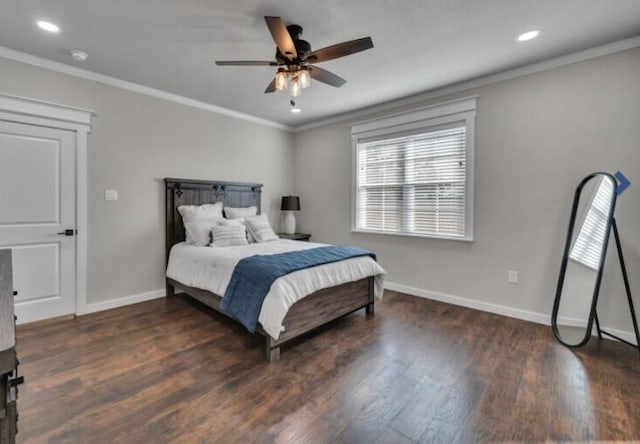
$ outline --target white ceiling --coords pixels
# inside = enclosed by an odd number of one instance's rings
[[[215,0],[0,0],[0,46],[46,58],[291,126],[295,126],[477,77],[536,62],[640,34],[640,0],[297,0],[293,1]],[[217,67],[213,60],[273,60],[275,47],[262,17],[266,15],[281,16],[287,24],[296,23],[304,27],[303,37],[316,49],[336,43],[366,36],[372,36],[375,47],[367,51],[318,65],[347,79],[347,84],[338,89],[316,82],[296,100],[303,113],[291,114],[287,92],[262,93],[275,72],[271,67]],[[37,28],[34,22],[40,18],[60,25],[60,34],[49,34]],[[543,31],[539,38],[525,43],[515,42],[516,35],[531,28]],[[75,62],[68,53],[70,49],[81,49],[90,55],[86,62]]]

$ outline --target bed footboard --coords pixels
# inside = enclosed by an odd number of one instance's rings
[[[277,340],[272,338],[260,327],[255,332],[265,337],[265,354],[267,362],[273,362],[278,360],[280,356],[280,346],[287,342],[300,337],[334,320],[364,308],[369,318],[374,314],[374,277],[369,277],[360,280],[317,291],[295,303],[290,309],[283,322],[285,329]],[[230,316],[220,308],[221,297],[211,292],[197,288],[185,286],[167,277],[167,295],[173,294],[177,291],[181,291],[230,318]]]
[[[330,322],[365,307],[367,315],[372,316],[374,311],[373,276],[361,280],[317,291],[294,304],[289,311],[283,322],[285,329],[277,341],[266,334],[266,359],[270,362],[278,360],[280,355],[280,346],[285,343],[308,333]]]

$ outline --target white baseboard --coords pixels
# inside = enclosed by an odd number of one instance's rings
[[[385,282],[385,289],[396,291],[424,298],[452,304],[469,308],[533,322],[545,325],[550,325],[550,315],[543,314],[490,303],[432,291],[407,286],[390,282]]]
[[[403,285],[391,282],[385,282],[384,287],[386,289],[424,298],[496,314],[549,326],[551,325],[551,316],[548,314],[544,314],[515,308],[462,297]],[[602,326],[602,329],[630,342],[636,344],[636,339],[634,333]]]
[[[634,334],[635,333],[612,328],[606,326],[602,326],[602,330],[608,332],[625,340],[633,344],[636,344],[636,339]],[[595,325],[592,329],[592,336],[597,336],[597,331]],[[603,337],[607,339],[615,340],[617,339],[603,335]]]
[[[136,294],[122,297],[114,299],[87,304],[83,309],[79,309],[77,315],[83,315],[93,313],[115,308],[138,303],[154,299],[165,297],[166,293],[166,289],[162,289]]]

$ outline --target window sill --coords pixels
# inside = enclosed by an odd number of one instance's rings
[[[432,235],[397,232],[381,231],[373,230],[351,229],[350,232],[353,233],[369,234],[384,235],[406,237],[429,239],[444,240],[458,241],[467,242],[473,242],[474,240],[472,236],[464,237],[455,237]]]

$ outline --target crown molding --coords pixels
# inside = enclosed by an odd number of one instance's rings
[[[53,71],[96,82],[118,88],[165,100],[203,110],[235,118],[286,131],[293,131],[292,127],[276,122],[231,110],[226,108],[193,99],[120,79],[47,59],[0,46],[0,57],[43,68]]]
[[[313,122],[294,127],[294,132],[299,132],[336,123],[347,121],[368,116],[372,114],[408,105],[412,105],[432,99],[474,88],[480,87],[564,66],[615,53],[640,46],[640,35],[599,46],[513,69],[437,88],[403,98],[382,103]]]
[[[421,102],[473,88],[484,86],[572,64],[634,48],[640,46],[640,35],[633,37],[517,68],[437,88],[403,98],[382,103],[294,127],[232,110],[175,94],[68,65],[0,46],[0,57],[24,63],[119,88],[207,111],[291,132],[299,132],[314,128],[367,116],[371,114]]]
[[[6,94],[0,92],[0,113],[8,112],[34,118],[45,118],[65,122],[72,124],[83,125],[90,127],[92,118],[97,114],[92,110],[59,104],[52,102],[28,98],[14,95]]]
[[[409,109],[379,117],[351,123],[351,131],[352,135],[374,131],[382,128],[386,129],[415,122],[422,122],[455,114],[458,115],[463,113],[472,112],[475,114],[477,103],[478,95],[470,96],[430,105],[417,108]]]

